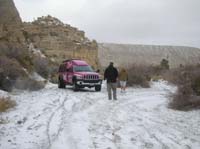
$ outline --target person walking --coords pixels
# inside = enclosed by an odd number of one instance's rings
[[[107,84],[108,98],[110,100],[112,100],[112,91],[113,93],[113,99],[116,100],[117,100],[117,83],[118,73],[117,69],[113,66],[115,64],[112,62],[111,61],[108,67],[107,67],[104,73],[104,80],[107,80]]]
[[[121,90],[121,92],[125,92],[126,88],[126,86],[128,79],[128,74],[125,68],[122,68],[119,74],[119,78]]]

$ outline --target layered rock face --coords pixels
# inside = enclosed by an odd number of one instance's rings
[[[97,43],[94,41],[91,42],[88,38],[85,37],[85,33],[69,25],[63,23],[59,20],[53,17],[49,16],[44,16],[46,17],[41,17],[36,20],[36,21],[29,23],[24,23],[23,32],[26,37],[35,47],[40,49],[49,57],[54,61],[59,63],[64,60],[67,59],[78,58],[86,60],[89,63],[95,68],[98,66],[98,62],[97,58],[98,50]]]
[[[0,0],[0,24],[16,24],[14,25],[19,24],[21,24],[21,19],[17,10],[14,4],[13,0]]]
[[[0,0],[0,50],[5,49],[9,49],[13,48],[24,49],[25,47],[25,39],[23,34],[21,30],[22,24],[22,22],[18,12],[12,0]]]
[[[142,65],[159,65],[162,59],[167,59],[169,62],[170,68],[175,68],[180,66],[181,65],[191,65],[200,64],[200,49],[191,47],[177,46],[165,46],[145,45],[117,44],[101,43],[103,44],[99,44],[99,57],[100,63],[104,68],[108,65],[110,61],[112,61],[118,66],[128,67],[133,64]]]
[[[56,63],[58,64],[62,61],[66,59],[76,58],[77,59],[83,59],[90,63],[94,68],[98,68],[98,59],[97,55],[98,53],[98,49],[96,41],[91,41],[85,37],[85,33],[69,25],[63,23],[59,20],[53,17],[49,16],[39,18],[35,21],[30,23],[22,23],[21,19],[17,10],[14,4],[13,0],[0,0],[0,51],[7,51],[10,49],[19,49],[28,50],[28,45],[32,43],[34,47],[39,49],[46,54],[46,56]]]
[[[0,89],[3,89],[9,91],[14,87],[24,88],[28,89],[28,83],[31,88],[34,82],[36,86],[38,85],[31,77],[32,72],[36,72],[42,76],[51,80],[57,80],[57,75],[58,66],[62,61],[66,59],[77,58],[83,59],[87,61],[96,68],[98,64],[97,55],[97,43],[94,41],[90,41],[85,37],[84,32],[63,23],[57,19],[50,16],[38,18],[39,19],[31,23],[23,23],[15,6],[13,0],[0,0],[0,79]]]
[[[22,31],[21,30],[22,26],[22,22],[18,12],[12,0],[0,0],[0,79],[0,89],[3,89],[7,91],[11,91],[13,86],[15,86],[17,81],[18,80],[23,78],[25,80],[29,78],[28,74],[32,69],[32,62],[31,57],[28,51],[26,41]],[[22,84],[22,82],[19,83]]]

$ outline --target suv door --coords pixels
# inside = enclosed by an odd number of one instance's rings
[[[67,73],[67,78],[68,82],[72,84],[73,82],[73,66],[72,64],[69,68],[68,66]]]

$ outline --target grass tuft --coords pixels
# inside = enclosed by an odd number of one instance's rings
[[[6,112],[7,110],[16,106],[16,102],[10,99],[10,97],[0,97],[0,112]]]

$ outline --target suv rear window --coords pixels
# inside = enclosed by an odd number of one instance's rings
[[[94,72],[94,70],[89,66],[74,66],[74,72]]]

